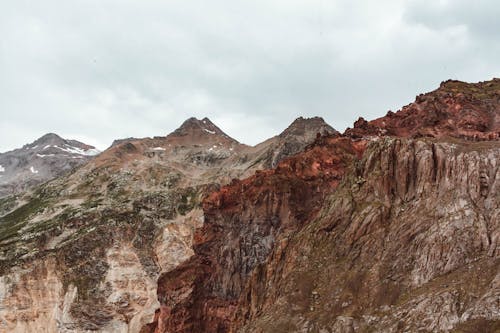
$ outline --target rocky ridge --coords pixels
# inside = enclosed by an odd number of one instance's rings
[[[434,91],[416,96],[415,102],[404,107],[397,113],[389,111],[386,116],[370,121],[360,118],[354,123],[354,128],[346,130],[346,135],[356,139],[366,136],[430,137],[448,137],[461,138],[467,140],[497,140],[500,136],[500,103],[499,99],[500,79],[495,78],[490,81],[481,82],[472,84],[454,80],[443,81],[439,88]]]

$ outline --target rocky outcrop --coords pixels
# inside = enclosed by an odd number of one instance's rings
[[[43,136],[32,143],[23,146],[22,148],[0,154],[0,198],[28,190],[39,184],[68,173],[76,167],[88,162],[94,156],[100,152],[94,147],[74,140],[66,140],[53,133],[50,133]]]
[[[470,140],[497,140],[500,136],[500,79],[496,78],[490,81],[472,83],[450,80],[443,82],[437,90],[417,96],[415,102],[404,107],[396,113],[389,111],[386,116],[368,122],[361,117],[354,124],[354,128],[346,130],[346,135],[355,138],[370,136],[425,137],[452,137]]]

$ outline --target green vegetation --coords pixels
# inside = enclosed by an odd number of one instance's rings
[[[18,196],[7,196],[9,197],[1,198],[0,201],[0,216],[1,216],[13,209],[16,206],[17,202]]]
[[[500,79],[494,79],[490,81],[474,84],[460,81],[452,80],[446,81],[441,84],[440,90],[456,94],[461,93],[472,96],[477,99],[490,99],[494,97],[498,97],[500,93]]]
[[[500,321],[496,320],[489,320],[482,318],[478,318],[480,319],[475,319],[469,320],[463,323],[460,323],[456,328],[451,331],[453,333],[474,333],[478,332],[485,333],[496,333],[500,332]]]
[[[189,188],[182,189],[181,193],[180,194],[180,202],[177,207],[177,211],[180,215],[184,216],[185,215],[190,211],[195,208],[198,204],[197,196],[197,192],[195,188],[193,188],[189,187]]]
[[[47,202],[38,198],[34,198],[26,204],[22,206],[10,213],[0,218],[0,242],[10,238],[17,235],[19,230],[28,222],[29,217],[43,210],[47,206]]]

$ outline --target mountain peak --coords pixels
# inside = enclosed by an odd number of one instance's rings
[[[35,140],[33,144],[41,144],[48,143],[46,144],[52,143],[63,142],[64,140],[64,139],[55,133],[48,133]]]
[[[71,148],[75,148],[80,149],[84,151],[91,151],[91,154],[98,153],[94,146],[89,145],[76,140],[66,139],[62,137],[55,133],[47,133],[34,141],[33,143],[23,146],[23,148],[36,148],[43,149],[49,146],[58,146],[63,147],[67,146]]]
[[[179,136],[183,136],[195,134],[195,133],[203,135],[214,135],[228,137],[225,133],[212,122],[209,118],[205,117],[201,120],[194,117],[191,117],[182,123],[182,125],[173,132],[172,135]]]
[[[316,136],[318,132],[322,135],[329,134],[334,134],[339,132],[326,123],[322,117],[315,117],[308,118],[300,117],[296,118],[279,136],[281,137],[296,136]]]

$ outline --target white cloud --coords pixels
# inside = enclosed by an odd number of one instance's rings
[[[0,101],[0,152],[20,146],[47,132],[83,139],[103,149],[116,138],[165,135],[190,116],[209,117],[230,135],[246,143],[254,144],[281,131],[297,116],[322,116],[341,131],[359,116],[374,118],[410,102],[416,94],[436,88],[440,81],[450,78],[475,81],[489,79],[500,74],[498,32],[500,28],[497,18],[500,6],[496,1],[374,1],[278,0],[238,2],[224,0],[204,1],[170,1],[90,0],[62,1],[49,0],[41,2],[17,1],[3,5],[0,14],[0,90],[2,94]]]

